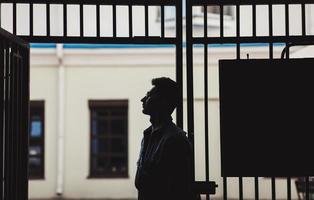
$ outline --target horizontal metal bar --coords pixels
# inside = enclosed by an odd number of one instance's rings
[[[110,44],[175,44],[181,42],[181,41],[176,38],[170,38],[150,37],[114,37],[116,38],[110,37],[82,37],[84,38],[78,37],[68,37],[56,36],[52,36],[46,37],[48,36],[18,36],[21,38],[31,43],[84,43],[99,44],[103,43]]]
[[[314,41],[314,36],[261,36],[259,37],[215,37],[207,38],[201,37],[193,38],[193,44],[217,44],[236,43],[285,43],[283,42],[296,43],[302,42],[304,43]]]
[[[265,0],[192,0],[192,5],[256,5],[275,4],[300,4],[305,3],[309,4],[314,3],[314,0],[271,0],[273,1]]]
[[[0,0],[1,3],[23,3],[30,4],[28,3],[41,4],[81,4],[81,3],[85,5],[174,5],[178,4],[178,0],[162,0],[164,1],[156,0],[149,0],[151,1],[143,0],[132,0],[130,3],[130,0],[105,0],[107,1],[101,0]]]

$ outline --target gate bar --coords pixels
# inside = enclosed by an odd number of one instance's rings
[[[33,36],[33,23],[30,22],[33,22],[33,3],[30,3],[29,7],[30,9],[29,15],[30,23],[29,32],[30,30],[30,36]]]
[[[239,200],[243,200],[243,177],[239,177],[238,180],[239,178]]]
[[[80,3],[79,6],[80,19],[79,20],[80,24],[79,22],[80,26],[80,38],[83,39],[84,35],[84,8],[82,3]]]
[[[276,182],[275,177],[271,177],[271,188],[272,200],[276,200]]]
[[[3,198],[3,174],[3,169],[4,159],[3,161],[4,147],[4,126],[3,121],[4,123],[4,97],[4,73],[4,50],[2,41],[0,41],[0,83],[0,107],[1,111],[0,118],[0,199],[2,200]]]
[[[204,126],[205,132],[205,178],[206,182],[209,182],[209,145],[208,143],[209,139],[208,112],[208,47],[205,43],[204,48],[204,117],[204,122],[205,128]],[[207,23],[207,7],[206,4],[203,8],[204,12],[204,37],[207,37]],[[209,194],[206,194],[206,200],[209,200]]]
[[[48,4],[50,3],[46,4],[46,30],[47,36],[50,36],[50,4]]]
[[[305,36],[306,34],[306,15],[305,4],[303,3],[301,4],[301,8],[302,22],[302,36]]]
[[[254,181],[255,191],[255,200],[259,200],[259,182],[258,177],[254,177]]]
[[[67,34],[67,4],[63,4],[63,34],[66,38]]]
[[[116,38],[117,34],[117,29],[116,24],[117,26],[116,21],[117,16],[116,13],[116,5],[112,5],[112,9],[113,21],[113,38]]]

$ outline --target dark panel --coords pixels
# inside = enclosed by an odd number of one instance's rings
[[[314,118],[314,96],[312,92],[314,88],[314,67],[313,69],[314,59],[294,59],[292,60],[238,60],[220,61],[219,68],[220,119],[221,135],[222,176],[247,176],[251,177],[258,176],[305,176],[314,175],[314,161],[310,160],[312,153],[312,138],[314,130],[313,122]]]

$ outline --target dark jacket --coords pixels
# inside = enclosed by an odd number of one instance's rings
[[[138,190],[138,200],[194,200],[191,188],[192,178],[192,149],[185,132],[170,121],[159,129],[153,132],[151,127],[150,127],[144,131],[144,136],[142,141],[135,182],[135,184]]]

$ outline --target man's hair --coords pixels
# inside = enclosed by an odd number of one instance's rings
[[[178,86],[176,82],[167,77],[159,77],[161,78],[156,78],[152,79],[152,85],[156,87],[158,93],[166,100],[168,104],[168,108],[167,108],[170,113],[171,114],[178,105],[180,101],[179,87]]]

